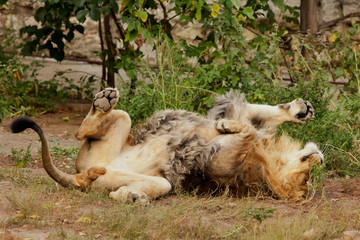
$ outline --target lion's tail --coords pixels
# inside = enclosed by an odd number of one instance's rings
[[[33,129],[39,136],[41,140],[42,146],[42,160],[43,166],[46,171],[49,175],[53,179],[60,184],[65,187],[79,187],[79,186],[76,180],[75,175],[68,174],[58,169],[52,162],[48,145],[47,139],[42,129],[37,123],[30,119],[26,117],[19,117],[12,122],[10,126],[13,133],[19,133],[29,128]]]

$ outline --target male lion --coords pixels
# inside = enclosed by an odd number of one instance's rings
[[[47,140],[41,128],[32,120],[24,117],[14,120],[11,126],[12,131],[16,133],[31,128],[37,132],[42,141],[42,159],[45,170],[54,180],[62,185],[84,188],[91,184],[111,191],[109,196],[114,199],[124,201],[145,201],[149,198],[155,198],[165,195],[175,188],[182,187],[186,184],[194,186],[207,182],[216,183],[217,186],[228,186],[240,193],[245,193],[255,189],[260,185],[266,185],[269,190],[280,199],[295,201],[301,200],[307,191],[310,167],[312,163],[322,164],[323,155],[314,143],[308,143],[302,150],[300,143],[292,140],[289,136],[284,135],[275,140],[276,128],[284,122],[302,123],[313,118],[314,110],[309,102],[297,99],[289,103],[274,106],[249,104],[239,92],[232,91],[222,96],[217,97],[215,107],[211,109],[206,117],[182,110],[168,110],[156,112],[133,137],[130,133],[131,123],[129,115],[121,110],[113,110],[118,100],[118,91],[110,87],[96,94],[90,111],[82,123],[76,135],[77,139],[84,141],[76,160],[76,166],[78,173],[73,175],[65,173],[56,168],[51,161]]]

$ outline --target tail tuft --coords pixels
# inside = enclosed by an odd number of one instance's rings
[[[28,128],[35,128],[33,127],[37,124],[34,121],[29,118],[25,117],[19,117],[12,122],[10,127],[13,133],[18,133],[23,131],[27,129]]]

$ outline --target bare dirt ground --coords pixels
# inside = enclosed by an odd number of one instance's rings
[[[114,207],[118,204],[105,198],[95,199],[85,199],[88,193],[80,192],[66,192],[60,187],[53,188],[52,182],[41,167],[38,156],[38,150],[40,146],[37,135],[31,130],[27,130],[23,133],[13,134],[8,131],[11,120],[4,120],[0,126],[0,194],[0,239],[95,239],[123,239],[122,233],[117,235],[112,232],[99,232],[95,233],[90,230],[92,218],[101,218],[93,212]],[[292,203],[280,202],[275,200],[254,198],[250,200],[252,206],[258,206],[267,209],[272,208],[276,209],[275,216],[263,222],[254,220],[254,225],[243,225],[255,229],[252,239],[264,238],[254,234],[280,218],[298,219],[301,223],[302,219],[310,219],[309,215],[314,214],[315,221],[328,221],[329,226],[317,225],[313,226],[311,220],[305,221],[304,224],[310,224],[300,235],[302,239],[360,239],[360,237],[344,238],[344,232],[352,230],[360,231],[360,178],[343,178],[339,179],[325,179],[322,190],[318,191],[312,199],[303,203]],[[70,112],[60,112],[43,114],[33,118],[42,127],[48,138],[51,147],[56,146],[63,148],[71,146],[79,147],[81,143],[75,139],[74,135],[85,114]],[[227,208],[243,205],[243,200],[233,200],[225,200],[224,206],[216,206],[210,211],[210,207],[205,207],[206,216],[209,220],[201,220],[206,227],[210,224],[216,225],[215,228],[230,229],[228,234],[223,238],[230,238],[238,231],[246,231],[239,228],[234,228],[237,218],[227,214]],[[40,201],[50,202],[54,209],[48,217],[43,211],[42,223],[34,223],[41,214],[26,215],[26,209],[31,207],[31,203],[22,203],[25,207],[21,205],[21,195],[11,198],[13,192],[27,194]],[[27,165],[22,175],[11,174],[7,175],[7,171],[15,171],[14,162],[11,156],[12,148],[21,149],[26,149],[31,142],[31,154],[36,159],[32,165]],[[180,197],[172,195],[159,200],[152,204],[163,209],[170,208],[175,200],[188,201],[186,197]],[[46,190],[36,190],[35,195],[31,191],[36,188],[36,184],[49,189],[43,197],[36,195]],[[79,206],[73,202],[72,195],[75,194],[85,201]],[[94,225],[100,228],[107,223],[97,219]],[[162,235],[155,232],[150,235],[155,239],[163,239]],[[175,234],[176,239],[196,239],[199,237],[184,237]],[[345,224],[338,229],[329,228],[331,224],[335,225]],[[29,183],[24,184],[20,178],[24,178],[28,181],[33,181],[29,189]],[[76,208],[74,215],[66,215],[67,211]],[[209,204],[214,200],[195,200]],[[149,235],[139,235],[135,235],[139,238],[147,239]],[[188,215],[184,216],[179,221],[189,221]],[[224,212],[225,216],[219,217],[219,212]],[[160,226],[162,220],[156,220]],[[293,239],[286,236],[281,239]],[[211,237],[215,240],[223,237]],[[69,197],[62,199],[62,194]],[[21,219],[24,214],[27,220]],[[131,239],[131,237],[124,237],[124,239]],[[326,210],[328,214],[322,214]],[[180,217],[183,213],[177,213]],[[94,216],[85,218],[82,216]],[[127,226],[129,232],[131,227]],[[270,233],[266,233],[268,237]]]

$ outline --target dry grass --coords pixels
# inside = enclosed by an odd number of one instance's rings
[[[131,204],[124,204],[109,199],[106,192],[91,191],[87,193],[62,188],[57,186],[42,170],[24,169],[19,169],[11,167],[0,168],[0,181],[7,182],[11,187],[7,188],[0,200],[1,208],[7,211],[8,215],[7,219],[0,220],[0,229],[10,230],[26,226],[48,232],[48,239],[331,239],[341,237],[343,230],[360,230],[360,208],[355,201],[329,201],[324,198],[319,197],[304,204],[291,204],[268,199],[245,198],[239,199],[225,196],[215,197],[200,197],[189,194],[181,194],[170,196],[157,200],[146,206],[137,203]]]

